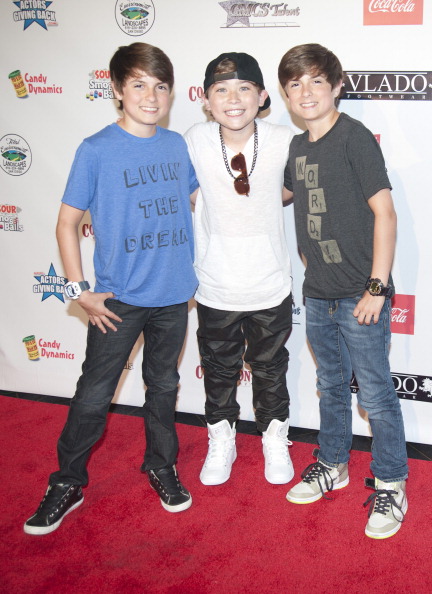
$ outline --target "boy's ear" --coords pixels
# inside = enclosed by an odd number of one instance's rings
[[[343,84],[343,80],[339,80],[341,81],[337,84],[335,86],[332,90],[332,93],[335,99],[338,99],[340,96],[341,91]]]
[[[211,112],[210,105],[210,103],[207,97],[204,94],[203,100],[205,108],[206,111]]]
[[[267,91],[264,89],[260,92],[259,97],[259,106],[261,107],[264,105],[265,101],[269,95]]]
[[[122,93],[121,91],[119,92],[116,87],[114,83],[112,82],[111,81],[111,86],[114,96],[117,100],[122,100]]]

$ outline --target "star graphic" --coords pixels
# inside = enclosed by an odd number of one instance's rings
[[[42,298],[41,300],[42,302],[47,299],[51,296],[55,296],[56,297],[63,303],[64,303],[64,296],[62,292],[54,292],[46,291],[48,292],[43,292]],[[52,276],[57,277],[57,274],[52,263],[51,264],[47,276]],[[34,277],[38,282],[42,284],[41,278],[42,274]],[[53,286],[51,283],[49,286]]]
[[[24,31],[34,22],[38,23],[43,29],[47,30],[45,19],[33,18],[29,18],[24,20]],[[21,11],[21,2],[19,1],[15,1],[13,2]],[[45,8],[47,8],[51,5],[53,0],[50,1],[48,0],[45,3]]]
[[[242,0],[240,3],[238,0],[227,0],[229,1],[219,2],[219,4],[227,13],[227,19],[226,26],[229,27],[237,22],[238,22],[248,27],[250,26],[249,20],[249,16],[237,16],[233,14],[233,7],[238,8],[236,7],[242,6],[253,5],[257,3],[250,1],[246,0]]]

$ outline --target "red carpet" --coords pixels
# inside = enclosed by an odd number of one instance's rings
[[[363,535],[368,512],[361,506],[370,492],[363,488],[363,477],[368,475],[369,454],[353,452],[350,469],[351,483],[347,488],[334,493],[334,500],[301,506],[290,504],[284,499],[288,487],[270,485],[264,480],[260,437],[238,435],[238,456],[229,482],[219,487],[203,487],[198,477],[207,446],[206,429],[178,424],[181,448],[178,467],[181,479],[193,494],[193,505],[189,510],[176,514],[166,513],[140,470],[143,448],[142,419],[115,414],[110,415],[105,436],[93,454],[89,464],[90,484],[85,491],[85,503],[65,519],[59,529],[50,535],[37,537],[24,534],[22,524],[37,506],[45,490],[49,472],[56,468],[55,445],[67,413],[66,406],[41,403],[0,396],[0,424],[2,467],[1,498],[0,591],[5,594],[107,594],[280,593],[307,594],[362,593],[367,592],[415,594],[432,592],[432,495],[431,466],[429,462],[410,460],[411,474],[408,487],[409,507],[406,521],[397,535],[384,541],[374,541]],[[312,461],[312,445],[295,443],[291,450],[297,480],[301,470]]]

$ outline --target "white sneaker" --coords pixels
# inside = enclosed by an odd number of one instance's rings
[[[213,425],[208,424],[209,447],[206,459],[200,474],[200,480],[205,485],[218,485],[227,481],[230,477],[232,465],[236,458],[236,448],[235,441],[236,431],[227,420],[223,420]]]
[[[293,444],[288,439],[289,418],[282,422],[276,419],[273,419],[265,432],[263,432],[262,442],[265,461],[265,477],[268,482],[272,484],[284,484],[289,482],[294,476],[294,471],[288,450],[288,446]]]
[[[369,505],[369,519],[364,533],[369,537],[375,539],[383,539],[391,537],[400,529],[406,513],[408,506],[406,494],[406,482],[404,481],[389,483],[381,481],[377,479],[365,479],[365,483],[367,487],[375,488],[375,492],[368,498],[364,505]]]

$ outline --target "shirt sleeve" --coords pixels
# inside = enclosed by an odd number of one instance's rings
[[[88,209],[92,201],[96,191],[97,181],[97,156],[94,150],[85,141],[78,148],[69,175],[62,201],[64,203],[84,211]]]

